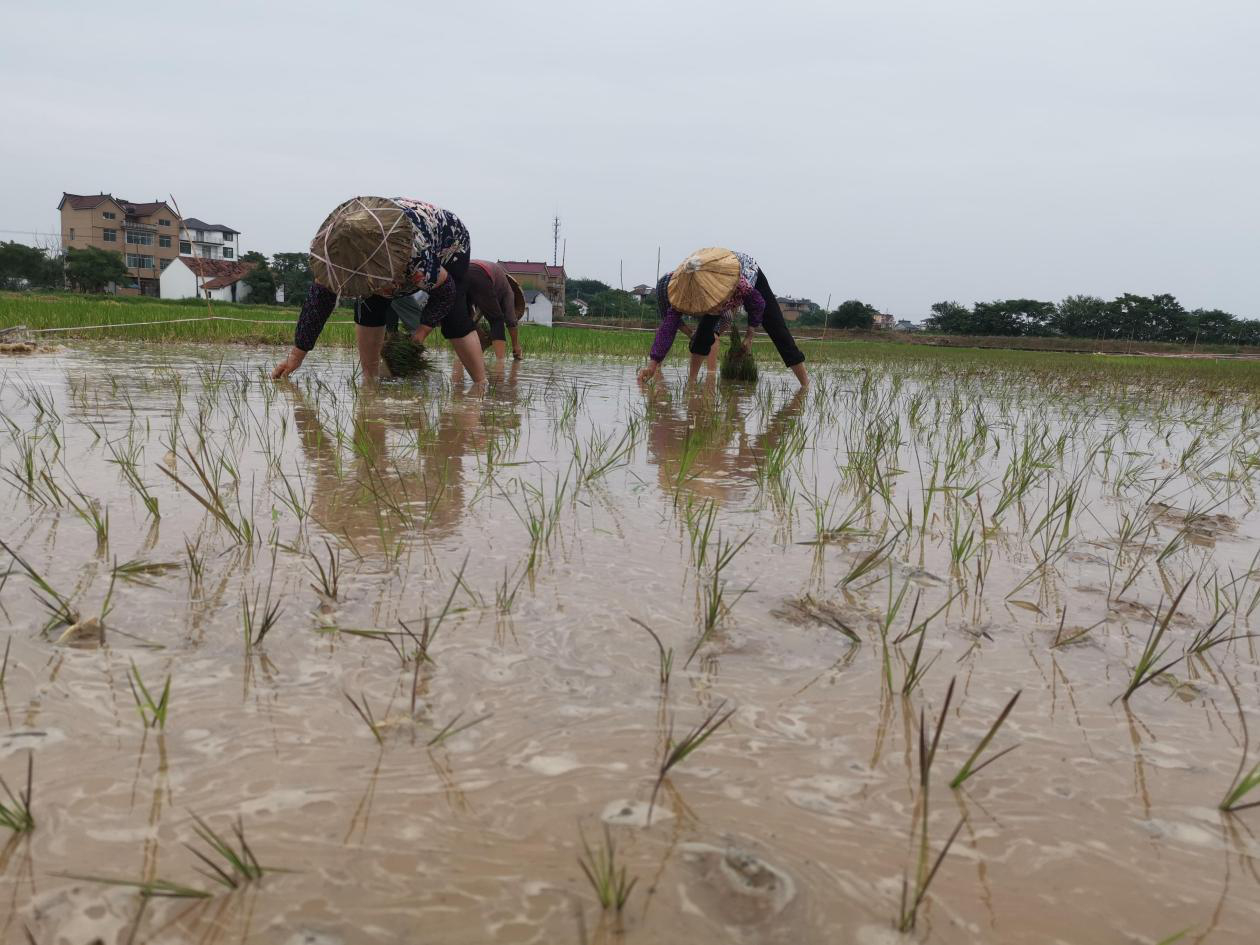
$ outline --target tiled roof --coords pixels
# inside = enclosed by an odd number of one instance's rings
[[[123,208],[124,212],[129,215],[144,216],[152,215],[163,208],[171,212],[173,216],[177,216],[165,201],[158,201],[143,203],[132,203],[121,198],[117,198],[110,194],[80,195],[63,192],[63,197],[57,208],[60,209],[67,201],[74,210],[92,209],[107,201],[113,201]]]
[[[533,274],[564,278],[565,272],[563,265],[551,265],[544,262],[520,261],[509,261],[499,260],[499,264],[510,273]]]
[[[182,256],[177,261],[184,263],[195,275],[207,280],[200,286],[204,289],[214,289],[223,288],[238,281],[254,268],[254,264],[245,262]]]
[[[240,232],[230,227],[222,225],[212,225],[204,222],[197,218],[190,218],[182,220],[185,228],[236,234]]]

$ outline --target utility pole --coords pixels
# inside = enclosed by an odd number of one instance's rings
[[[553,266],[559,264],[560,219],[557,214],[553,220]]]

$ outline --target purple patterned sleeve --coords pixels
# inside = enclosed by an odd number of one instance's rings
[[[659,363],[663,361],[671,348],[682,321],[682,315],[671,306],[667,308],[654,339],[650,354],[651,360]]]
[[[336,306],[337,294],[328,289],[313,283],[301,308],[295,331],[294,346],[305,352],[312,350],[328,318]]]
[[[430,291],[427,303],[421,315],[422,324],[435,328],[452,310],[456,294],[454,279],[448,276],[445,282]]]
[[[747,314],[749,326],[756,328],[762,325],[766,302],[761,293],[756,289],[749,286],[743,296],[743,306]]]

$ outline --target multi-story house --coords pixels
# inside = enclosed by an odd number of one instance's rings
[[[121,294],[159,295],[159,275],[178,255],[177,241],[181,222],[178,215],[164,200],[138,204],[109,194],[83,195],[64,193],[58,207],[61,217],[61,249],[94,247],[123,255],[130,282],[116,287]]]
[[[216,260],[234,260],[240,258],[240,232],[226,226],[208,224],[195,217],[185,218],[180,234],[179,255]]]
[[[566,273],[563,265],[550,265],[543,262],[519,261],[507,261],[499,260],[499,264],[517,281],[526,292],[531,289],[543,292],[551,302],[555,319],[562,320],[564,316]]]

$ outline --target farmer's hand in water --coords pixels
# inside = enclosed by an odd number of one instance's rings
[[[421,324],[411,335],[412,341],[423,347],[424,343],[428,336],[433,330],[432,326]]]
[[[646,382],[652,379],[656,374],[659,368],[659,364],[653,360],[648,366],[640,370],[637,375],[639,383]]]
[[[293,346],[285,359],[276,366],[272,373],[272,379],[277,380],[287,377],[299,368],[303,362],[307,352]]]

